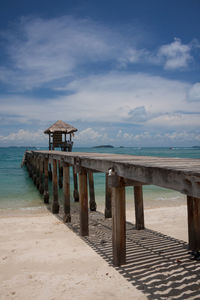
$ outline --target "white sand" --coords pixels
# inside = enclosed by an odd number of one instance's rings
[[[146,297],[117,272],[114,268],[110,266],[78,236],[74,233],[54,216],[46,210],[40,213],[27,214],[22,213],[16,216],[1,214],[0,223],[0,299],[29,299],[46,299],[50,300],[73,299],[134,299],[147,299]],[[187,218],[185,205],[176,207],[158,208],[145,210],[145,219],[146,227],[183,240],[187,240]],[[134,220],[134,212],[127,212],[127,220]]]

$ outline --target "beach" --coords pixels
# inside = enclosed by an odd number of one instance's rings
[[[64,224],[55,216],[44,207],[29,210],[2,210],[0,220],[0,259],[1,267],[0,278],[1,282],[0,293],[0,299],[100,299],[147,299],[146,295],[140,291],[126,279],[110,264],[109,264],[78,236]],[[145,209],[145,223],[147,228],[187,242],[187,222],[186,205],[173,206],[167,206],[149,208]],[[127,220],[134,223],[134,209],[127,209]]]
[[[173,299],[176,295],[180,299],[198,299],[200,282],[198,275],[200,268],[198,262],[191,261],[187,249],[188,237],[186,196],[174,191],[153,186],[144,186],[144,194],[145,230],[138,231],[134,229],[135,220],[133,187],[126,188],[126,212],[127,226],[127,264],[118,268],[114,268],[112,262],[112,227],[110,219],[104,219],[105,197],[105,174],[94,174],[95,194],[98,212],[89,212],[90,223],[89,230],[89,237],[81,238],[79,232],[79,213],[74,213],[73,209],[79,210],[79,203],[74,203],[73,196],[73,184],[71,180],[71,196],[72,224],[63,224],[62,218],[52,214],[44,204],[43,199],[29,177],[26,168],[19,168],[25,149],[21,148],[1,148],[0,189],[1,187],[0,204],[0,299],[55,299],[147,299]],[[191,148],[170,150],[165,148],[138,149],[134,148],[113,148],[114,153],[139,154],[156,156],[197,158],[200,152]],[[63,189],[59,189],[59,201],[62,208],[63,199]],[[52,185],[49,181],[50,203],[49,209],[52,202]],[[85,148],[76,150],[90,152],[91,148]]]

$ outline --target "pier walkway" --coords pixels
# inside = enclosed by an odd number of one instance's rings
[[[93,175],[94,172],[102,172],[106,174],[105,218],[112,218],[112,238],[113,262],[116,267],[126,263],[126,245],[125,186],[134,186],[135,211],[136,219],[136,230],[144,229],[144,216],[142,186],[146,184],[154,185],[179,191],[187,196],[188,222],[189,249],[198,254],[200,247],[200,159],[168,158],[155,157],[94,153],[51,151],[27,151],[25,157],[25,163],[30,175],[40,191],[44,196],[44,202],[48,203],[49,198],[48,189],[48,178],[51,178],[51,170],[53,165],[52,175],[53,181],[53,190],[52,213],[59,213],[58,189],[58,185],[64,188],[64,222],[71,222],[70,205],[70,177],[69,168],[73,166],[74,194],[76,201],[78,193],[80,202],[80,236],[86,236],[89,234],[88,225],[88,181],[90,198],[89,206],[91,211],[96,211]],[[79,176],[79,192],[78,192],[77,175]]]

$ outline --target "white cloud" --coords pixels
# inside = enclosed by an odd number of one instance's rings
[[[97,63],[116,60],[123,53],[126,42],[124,37],[121,42],[121,37],[117,32],[113,32],[112,30],[94,22],[88,19],[80,19],[69,16],[62,16],[64,17],[50,19],[32,18],[22,18],[20,24],[15,24],[15,30],[3,32],[4,39],[7,40],[7,49],[11,64],[11,68],[3,67],[0,68],[0,80],[18,87],[25,89],[31,89],[58,80],[70,78],[76,74],[79,75],[81,66],[86,64]]]
[[[77,133],[76,132],[75,138],[75,142],[77,142],[83,145],[94,145],[95,143],[97,144],[106,143],[106,142],[111,140],[112,139],[108,137],[107,133],[106,133],[104,128],[100,128],[97,130],[96,130],[92,128],[87,128],[83,130]]]
[[[171,126],[172,119],[176,117],[176,124],[181,123],[183,118],[193,126],[200,124],[193,113],[188,118],[183,114],[190,111],[198,113],[200,109],[197,101],[191,102],[187,100],[188,93],[192,85],[180,81],[170,80],[157,76],[152,76],[145,74],[110,73],[105,75],[90,76],[82,80],[77,80],[71,83],[68,87],[74,94],[56,97],[48,100],[30,98],[19,96],[5,96],[0,99],[1,104],[1,114],[15,116],[22,120],[32,120],[32,122],[46,122],[55,121],[61,119],[71,122],[77,121],[88,122],[104,122],[142,124],[147,124],[152,125],[158,123],[163,123],[165,127]],[[179,110],[183,111],[176,115]],[[178,117],[181,115],[182,119]]]
[[[188,96],[189,100],[192,101],[200,101],[200,82],[198,82],[194,84],[189,91]]]
[[[181,127],[183,130],[188,129],[195,129],[200,127],[200,111],[199,113],[195,112],[191,113],[184,113],[184,111],[181,112],[176,112],[169,114],[167,113],[160,116],[158,116],[148,121],[146,125],[148,126],[155,127],[159,127],[161,131],[162,130],[165,128],[175,128],[180,130]]]
[[[35,131],[35,132],[27,130],[21,129],[20,128],[17,132],[13,132],[9,134],[6,136],[0,136],[0,143],[3,145],[12,145],[13,143],[16,145],[38,145],[42,143],[45,143],[46,145],[47,139],[42,130]]]
[[[184,143],[189,143],[190,146],[200,142],[200,133],[196,132],[188,131],[182,130],[184,131],[172,131],[160,133],[147,131],[142,132],[138,133],[132,133],[121,130],[118,133],[118,138],[120,138],[121,143],[124,143],[125,145],[140,146],[144,145],[145,146],[154,146],[158,145],[162,146],[171,145],[184,145]]]
[[[88,19],[81,19],[70,16],[64,16],[57,18],[50,19],[34,18],[22,18],[20,23],[15,23],[15,29],[11,29],[1,34],[7,42],[6,47],[6,53],[9,60],[9,64],[0,66],[0,81],[12,86],[16,89],[27,90],[42,87],[62,89],[64,83],[72,81],[75,77],[79,78],[80,74],[84,75],[87,69],[84,67],[93,65],[93,70],[98,70],[97,64],[106,63],[108,69],[116,69],[120,67],[126,68],[130,64],[136,64],[134,63],[160,65],[164,64],[164,68],[172,70],[187,67],[192,58],[191,51],[193,44],[182,44],[180,39],[176,39],[170,44],[161,46],[158,52],[138,47],[138,34],[128,38],[115,30],[96,23]],[[144,32],[139,35],[145,37]]]
[[[192,60],[193,59],[190,52],[191,52],[191,44],[182,44],[181,40],[177,38],[175,38],[173,42],[170,44],[168,44],[161,46],[158,52],[158,56],[165,59],[164,68],[170,70],[182,68],[187,68],[189,64]]]

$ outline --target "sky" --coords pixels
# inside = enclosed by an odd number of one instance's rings
[[[115,146],[150,147],[200,146],[200,0],[100,0],[39,0],[30,1],[24,0],[0,0],[0,146],[48,146],[48,137],[42,132],[58,120],[62,120],[78,128],[74,141],[76,146],[91,146],[103,144],[111,144]]]

